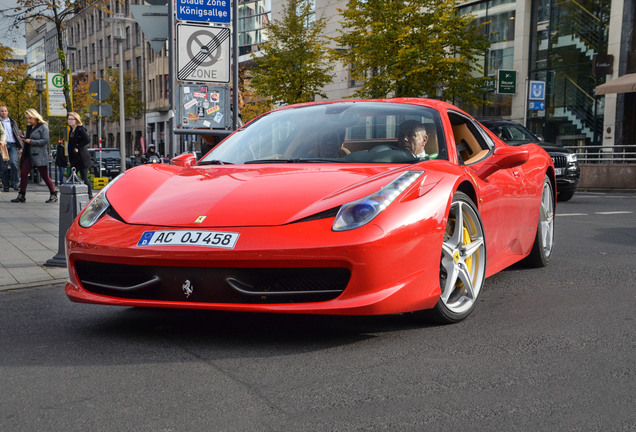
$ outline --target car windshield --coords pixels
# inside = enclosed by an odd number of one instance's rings
[[[117,149],[102,149],[101,153],[101,157],[104,159],[109,158],[116,159],[120,159],[121,157],[120,151]],[[100,153],[99,149],[95,149],[93,152],[93,156],[98,159],[99,159],[100,155]]]
[[[350,163],[364,162],[379,163],[413,163],[428,159],[447,158],[446,146],[439,113],[434,109],[419,106],[386,102],[338,102],[294,107],[270,113],[249,124],[226,139],[200,161],[199,165],[212,164],[280,163],[314,163],[327,162]],[[404,122],[421,124],[428,136],[423,152],[416,155],[398,145],[398,130]]]
[[[532,142],[537,143],[540,141],[534,135],[520,125],[512,124],[497,124],[489,127],[494,133],[507,143],[512,145]]]

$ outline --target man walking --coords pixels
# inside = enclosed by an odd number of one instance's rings
[[[19,182],[18,155],[19,151],[22,147],[18,137],[20,134],[18,127],[14,120],[9,117],[8,107],[5,105],[0,105],[0,118],[6,134],[6,144],[10,159],[7,163],[11,168],[11,173],[8,172],[8,167],[4,166],[2,172],[3,191],[8,192],[10,187],[17,191]]]

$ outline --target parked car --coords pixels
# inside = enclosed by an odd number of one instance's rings
[[[100,172],[100,149],[97,148],[93,148],[88,150],[91,156],[92,166],[90,170],[95,177],[106,177],[113,178],[120,174],[121,170],[121,154],[119,149],[115,148],[101,148],[101,175]]]
[[[536,144],[512,148],[489,134],[472,117],[446,102],[428,99],[401,98],[386,100],[325,102],[288,106],[264,115],[231,135],[198,162],[191,152],[172,158],[173,164],[147,164],[128,171],[107,185],[76,218],[65,237],[69,275],[66,291],[71,301],[126,306],[265,312],[364,315],[422,311],[419,315],[449,324],[466,318],[476,306],[486,278],[519,261],[541,267],[547,265],[553,252],[554,178],[552,159]]]
[[[566,201],[572,198],[580,179],[580,168],[575,154],[569,150],[549,143],[546,143],[542,137],[533,133],[522,125],[513,121],[500,119],[495,120],[489,119],[481,119],[480,122],[494,133],[505,142],[510,145],[520,145],[530,143],[535,143],[541,146],[552,158],[555,168],[557,188],[557,199],[560,201]]]

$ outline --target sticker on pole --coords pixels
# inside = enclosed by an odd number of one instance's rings
[[[178,23],[177,28],[177,81],[193,82],[228,83],[230,79],[230,29],[204,25],[186,24]]]

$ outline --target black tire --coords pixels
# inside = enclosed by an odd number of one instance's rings
[[[554,221],[555,217],[554,194],[552,185],[549,178],[546,175],[543,185],[535,239],[531,253],[525,259],[523,263],[531,267],[544,267],[548,265],[553,250],[554,234]]]
[[[570,200],[573,196],[575,192],[573,191],[570,191],[566,192],[558,192],[557,197],[557,201],[562,202],[564,202]]]
[[[467,195],[458,191],[454,196],[448,218],[442,249],[440,264],[440,281],[441,295],[434,309],[419,312],[421,316],[434,322],[446,324],[459,322],[469,316],[476,306],[479,295],[484,285],[486,266],[486,245],[482,221],[475,205]],[[462,227],[458,232],[457,228],[458,224]]]

